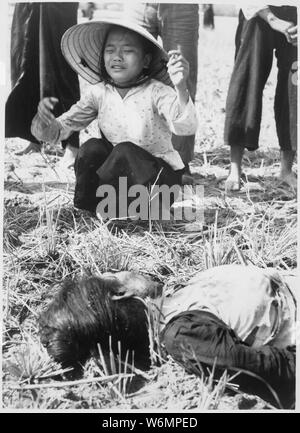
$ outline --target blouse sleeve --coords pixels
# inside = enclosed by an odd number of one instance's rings
[[[178,100],[175,90],[169,86],[159,83],[156,84],[153,89],[152,97],[153,103],[158,113],[168,124],[171,132],[177,135],[192,135],[196,133],[198,122],[196,110],[194,105],[190,97],[186,105],[183,110],[180,106]]]
[[[82,98],[67,111],[57,118],[50,126],[45,126],[37,114],[33,120],[31,128],[32,133],[38,140],[52,143],[56,143],[66,139],[75,131],[78,131],[83,129],[91,123],[97,116],[103,93],[100,88],[96,86],[91,86]]]
[[[61,126],[60,140],[66,139],[72,132],[81,130],[88,126],[97,116],[103,95],[103,89],[97,85],[90,87],[83,97],[66,112],[59,117],[57,119]]]

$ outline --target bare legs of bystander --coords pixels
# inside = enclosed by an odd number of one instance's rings
[[[228,177],[225,182],[225,191],[236,191],[240,190],[241,184],[241,172],[242,160],[244,152],[244,148],[240,146],[231,146],[231,150],[230,155],[231,159],[230,168],[230,172]],[[279,177],[280,182],[293,188],[296,188],[297,184],[297,178],[295,174],[292,170],[293,163],[295,158],[296,152],[292,150],[281,150],[280,154],[281,168],[280,172]]]

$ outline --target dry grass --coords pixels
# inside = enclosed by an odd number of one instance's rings
[[[86,367],[83,378],[87,381],[56,387],[56,381],[53,387],[38,387],[61,376],[60,367],[51,362],[38,342],[37,335],[36,316],[52,297],[55,291],[53,284],[58,283],[67,276],[88,273],[99,273],[109,270],[131,269],[152,275],[164,282],[166,294],[171,294],[175,286],[182,283],[199,270],[225,263],[253,263],[263,267],[268,266],[287,269],[296,267],[296,202],[292,200],[279,207],[277,203],[259,201],[260,211],[252,204],[252,212],[249,216],[249,198],[245,194],[239,201],[238,213],[232,210],[238,198],[227,198],[224,204],[213,203],[206,210],[214,215],[214,221],[204,226],[202,232],[183,231],[182,226],[170,223],[165,226],[156,224],[151,233],[144,228],[144,224],[119,222],[108,225],[103,224],[83,212],[74,212],[73,208],[35,209],[29,206],[30,214],[21,207],[8,207],[5,216],[4,236],[6,240],[4,258],[5,267],[4,286],[4,402],[6,407],[46,408],[111,408],[142,409],[146,407],[175,410],[196,408],[200,410],[217,408],[223,397],[228,380],[225,376],[215,385],[211,377],[210,382],[191,376],[175,367],[173,362],[165,359],[159,350],[157,329],[149,315],[153,370],[147,375],[142,376],[128,365],[123,368],[111,358],[109,369],[105,364],[102,354]],[[127,392],[127,381],[133,378],[143,380],[143,387],[138,396]],[[104,382],[89,379],[119,375],[118,383],[109,380]],[[159,378],[167,368],[168,383]],[[25,387],[36,384],[31,388]]]
[[[200,270],[224,263],[253,263],[263,267],[273,266],[277,268],[291,269],[296,267],[297,202],[294,191],[286,191],[274,183],[274,174],[279,170],[272,110],[274,83],[272,76],[266,89],[261,151],[245,156],[245,173],[260,188],[253,190],[248,185],[239,193],[226,196],[219,183],[228,171],[228,149],[222,146],[225,98],[233,59],[233,40],[236,21],[225,17],[214,32],[201,31],[199,49],[199,86],[197,104],[203,122],[197,137],[197,151],[192,170],[198,183],[204,185],[204,227],[200,230],[187,223],[152,223],[150,231],[148,223],[116,222],[104,224],[92,218],[89,213],[75,211],[72,207],[72,186],[49,185],[40,174],[49,168],[44,160],[34,165],[34,157],[13,157],[12,150],[20,145],[17,140],[7,142],[6,160],[14,162],[16,174],[24,180],[22,184],[15,178],[5,183],[3,310],[3,403],[6,408],[39,409],[156,409],[173,411],[218,409],[233,410],[242,406],[240,394],[228,395],[227,390],[233,386],[226,374],[216,383],[212,372],[208,379],[188,374],[159,350],[157,329],[149,312],[152,362],[152,369],[147,374],[136,370],[134,365],[122,364],[112,358],[105,360],[100,348],[99,356],[87,362],[82,378],[71,382],[66,371],[50,360],[38,341],[36,317],[52,298],[56,290],[55,285],[68,276],[128,269],[151,275],[164,282],[165,294],[172,294],[174,287],[183,283]],[[255,398],[252,406],[259,408],[269,407]],[[55,162],[60,155],[48,157]]]

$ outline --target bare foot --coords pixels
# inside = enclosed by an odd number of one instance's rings
[[[239,191],[241,187],[241,172],[242,160],[244,152],[244,148],[243,147],[239,145],[235,146],[232,145],[230,149],[230,172],[228,177],[225,182],[225,193],[232,191]]]
[[[225,182],[225,192],[234,191],[239,191],[241,187],[241,181],[240,176],[239,176],[236,174],[230,173],[228,177]]]
[[[69,169],[70,168],[74,167],[75,160],[78,153],[79,149],[69,145],[67,145],[65,151],[64,155],[59,164],[61,167]]]
[[[41,151],[41,145],[36,143],[30,142],[28,146],[24,149],[18,152],[15,152],[15,155],[20,156],[27,154],[33,153],[37,153]]]
[[[279,179],[282,183],[286,184],[294,189],[298,188],[297,187],[297,178],[294,172],[291,171],[286,173],[282,172],[280,174]]]

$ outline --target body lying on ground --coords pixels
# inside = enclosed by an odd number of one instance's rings
[[[118,341],[121,342],[122,352],[133,351],[136,367],[150,368],[149,336],[149,311],[154,321],[161,345],[169,355],[191,373],[200,374],[215,366],[216,377],[226,370],[230,373],[240,372],[234,380],[243,391],[256,394],[280,407],[289,408],[293,406],[295,395],[295,368],[296,344],[295,340],[296,318],[296,276],[274,270],[233,264],[220,266],[196,273],[186,284],[169,296],[164,296],[162,287],[148,277],[126,271],[64,282],[56,297],[41,316],[39,322],[41,340],[52,357],[66,366],[83,363],[96,352],[99,343],[104,353],[111,349],[117,351]]]

